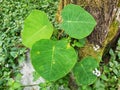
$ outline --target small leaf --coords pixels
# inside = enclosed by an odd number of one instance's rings
[[[69,44],[66,40],[56,41],[49,40],[47,39],[42,39],[44,40],[40,40],[36,42],[33,46],[31,50],[31,54],[32,64],[34,68],[40,75],[41,76],[45,79],[49,81],[55,81],[63,77],[68,73],[69,73],[75,64],[77,60],[77,56],[75,51]]]
[[[15,89],[13,90],[20,88],[21,87],[21,83],[19,82],[15,82],[12,87],[13,88]]]
[[[51,23],[50,23],[46,14],[42,11],[37,10],[33,10],[27,18],[25,19],[24,24],[24,29],[23,29],[21,34],[22,36],[22,41],[25,46],[31,48],[33,44],[37,41],[41,39],[49,39],[51,36],[53,32],[53,27]]]
[[[81,39],[78,41],[76,41],[74,42],[75,46],[80,47],[84,47],[86,42],[86,39],[84,38],[82,39]]]
[[[10,55],[15,58],[18,56],[18,52],[10,52]]]
[[[33,73],[34,81],[38,80],[40,77],[40,76],[35,70]]]
[[[63,10],[62,11],[62,15],[61,13],[63,21],[62,22],[60,26],[61,28],[62,29],[70,36],[77,39],[81,39],[89,35],[93,30],[96,24],[96,22],[92,16],[93,15],[91,15],[85,10],[81,7],[77,5],[72,4],[68,4],[70,5],[65,6]]]
[[[118,71],[116,68],[113,68],[113,71],[117,76],[119,72]]]
[[[108,81],[108,79],[106,75],[104,74],[102,74],[101,77],[102,80]]]
[[[95,90],[105,90],[105,83],[101,81],[103,80],[98,80],[100,79],[96,80],[95,84],[94,85]]]
[[[76,64],[73,70],[75,78],[79,86],[80,85],[89,85],[93,83],[97,78],[97,76],[93,74],[94,69],[98,67],[98,62],[96,61],[97,60],[92,57],[88,56],[89,57],[86,57]]]
[[[120,61],[120,52],[118,52],[118,57]]]

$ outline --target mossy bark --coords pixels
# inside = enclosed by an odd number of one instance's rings
[[[60,15],[61,11],[66,5],[71,3],[79,5],[86,9],[95,19],[97,23],[96,27],[95,27],[93,32],[87,37],[87,43],[84,47],[79,50],[79,54],[80,58],[82,58],[86,56],[91,56],[95,57],[98,61],[102,60],[102,57],[105,56],[105,52],[107,52],[114,42],[119,35],[120,33],[119,24],[117,20],[116,19],[116,15],[118,8],[120,5],[120,0],[60,0],[60,3],[58,8],[57,17],[57,21],[60,22],[61,22],[61,17]]]

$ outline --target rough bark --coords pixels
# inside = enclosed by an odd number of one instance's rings
[[[60,15],[61,11],[66,5],[71,3],[79,5],[86,9],[89,13],[91,13],[93,17],[94,17],[97,22],[97,24],[93,32],[87,37],[88,41],[85,47],[80,50],[81,52],[80,51],[80,56],[83,57],[87,55],[91,55],[97,57],[99,54],[101,57],[106,49],[106,46],[111,45],[110,43],[113,43],[113,39],[114,39],[119,35],[120,31],[118,29],[118,22],[116,20],[116,14],[118,10],[118,6],[120,2],[120,0],[60,0],[60,2],[57,15],[57,21],[60,22],[61,22],[61,17]],[[90,52],[92,53],[89,53]]]
[[[102,60],[102,57],[105,57],[105,54],[109,49],[115,42],[118,37],[119,35],[120,37],[120,31],[119,24],[117,20],[118,18],[119,21],[119,16],[120,15],[116,16],[117,14],[118,8],[120,5],[120,0],[60,0],[60,3],[58,8],[57,17],[57,21],[60,22],[61,22],[61,17],[60,15],[61,11],[66,5],[71,3],[79,5],[86,9],[95,19],[97,23],[96,27],[95,27],[93,32],[87,37],[87,43],[84,48],[81,48],[79,52],[80,59],[81,58],[89,55],[94,57],[100,61],[101,58]],[[76,90],[78,89],[73,89]],[[115,18],[117,17],[117,19]]]

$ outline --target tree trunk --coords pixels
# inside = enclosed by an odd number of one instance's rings
[[[71,3],[79,5],[86,9],[95,19],[97,23],[97,24],[94,30],[87,38],[88,41],[85,47],[81,49],[80,50],[80,56],[83,57],[87,55],[91,55],[97,58],[97,56],[103,56],[103,55],[106,50],[106,46],[107,48],[108,49],[107,45],[108,46],[111,46],[111,42],[113,45],[113,38],[114,40],[117,36],[118,38],[119,33],[120,33],[118,21],[116,19],[116,14],[118,10],[118,5],[120,4],[120,0],[60,0],[60,2],[57,15],[57,21],[60,22],[61,22],[61,17],[60,15],[61,11],[66,5]],[[89,46],[89,50],[88,48]],[[92,53],[89,53],[90,52]]]
[[[66,5],[71,3],[79,5],[86,9],[95,19],[97,23],[96,27],[95,27],[93,32],[87,37],[87,43],[84,48],[81,48],[79,52],[80,59],[81,58],[89,55],[94,57],[98,60],[100,61],[103,58],[101,57],[105,57],[106,52],[108,52],[109,48],[113,45],[120,34],[120,30],[118,21],[117,20],[118,19],[120,20],[119,16],[116,16],[117,14],[118,8],[120,5],[120,0],[60,0],[60,3],[58,8],[57,17],[57,21],[60,22],[61,22],[61,17],[60,15],[61,11]],[[117,17],[117,19],[115,18]]]

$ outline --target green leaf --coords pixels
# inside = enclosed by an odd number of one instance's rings
[[[80,47],[84,47],[86,43],[86,38],[82,38],[84,39],[81,39],[78,41],[75,40],[74,43],[74,45],[80,48]]]
[[[77,83],[79,84],[77,85],[89,85],[93,83],[97,78],[97,76],[93,74],[94,69],[98,67],[98,61],[97,63],[96,59],[93,58],[89,56],[87,57],[86,57],[76,64],[73,70],[74,75]]]
[[[95,90],[105,90],[105,83],[101,80],[99,79],[98,78],[94,84],[94,86]]]
[[[10,51],[10,55],[15,58],[18,56],[18,52],[16,52],[12,51],[11,53]]]
[[[39,79],[40,77],[40,76],[35,70],[33,73],[34,80],[33,78],[34,82],[35,81]]]
[[[15,82],[12,86],[12,88],[15,88],[13,90],[17,89],[21,87],[21,83],[19,82]]]
[[[108,81],[108,79],[106,75],[104,74],[102,74],[101,77],[102,80]]]
[[[25,19],[24,24],[24,29],[22,31],[22,35],[21,33],[22,37],[22,41],[25,46],[31,48],[33,44],[37,41],[41,39],[49,39],[51,36],[53,32],[53,27],[51,23],[50,23],[46,14],[42,11],[37,10],[33,10],[27,18]]]
[[[37,41],[33,46],[31,50],[31,54],[32,64],[34,68],[40,75],[41,76],[45,79],[49,81],[55,81],[61,78],[67,74],[67,73],[71,71],[71,70],[75,64],[77,60],[77,56],[75,51],[66,40],[56,41],[49,40],[45,39],[42,39],[44,40]]]
[[[62,17],[63,21],[62,20],[61,27],[64,31],[65,30],[66,33],[70,36],[77,39],[81,39],[89,35],[93,30],[96,24],[96,21],[94,19],[89,13],[79,6],[72,4],[68,4],[70,5],[65,6],[63,10],[62,11],[62,15],[61,13]]]

